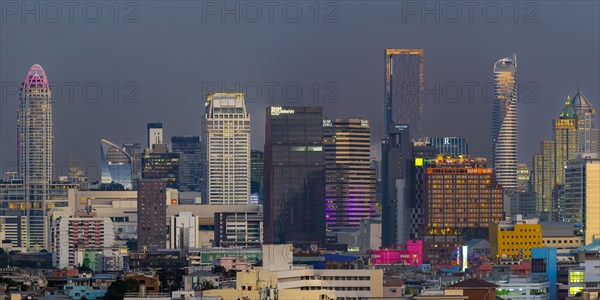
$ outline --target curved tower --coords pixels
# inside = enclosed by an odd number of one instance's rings
[[[18,169],[25,188],[25,209],[24,214],[27,220],[26,225],[27,238],[23,239],[28,243],[24,246],[37,248],[46,246],[47,238],[46,201],[49,197],[49,191],[53,176],[53,148],[54,144],[52,115],[51,92],[46,74],[40,65],[34,64],[29,70],[24,81],[20,96],[17,117],[17,139]]]
[[[133,159],[126,151],[115,144],[105,139],[101,139],[101,152],[100,161],[102,174],[101,179],[101,183],[109,183],[113,182],[123,185],[125,189],[132,189]]]
[[[512,55],[514,56],[501,59],[496,62],[494,66],[494,96],[492,118],[492,155],[494,167],[498,182],[505,189],[517,189],[517,81],[516,76],[517,64],[516,55]]]

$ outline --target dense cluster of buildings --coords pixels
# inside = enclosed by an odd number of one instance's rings
[[[54,133],[52,129],[51,91],[45,71],[38,64],[31,67],[23,85],[17,119],[18,171],[7,173],[0,185],[0,239],[7,256],[6,267],[28,261],[60,270],[30,273],[24,269],[5,268],[6,276],[29,286],[34,296],[92,300],[104,297],[112,283],[130,278],[141,284],[139,289],[124,298],[205,297],[201,299],[397,299],[562,299],[600,292],[593,252],[600,249],[600,136],[594,107],[579,88],[553,123],[553,139],[541,142],[540,154],[534,155],[532,165],[517,162],[517,56],[499,59],[494,66],[494,100],[492,112],[492,160],[470,156],[468,141],[461,136],[427,137],[422,134],[424,95],[424,51],[420,49],[389,49],[385,51],[385,137],[374,147],[369,120],[362,118],[328,118],[320,106],[267,106],[264,150],[251,150],[250,119],[243,92],[208,93],[201,123],[202,136],[172,136],[168,145],[160,122],[147,124],[147,147],[134,143],[117,144],[103,138],[100,142],[100,179],[90,181],[84,172],[75,168],[66,176],[53,173]]]

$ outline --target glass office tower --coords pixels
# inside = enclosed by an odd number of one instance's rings
[[[132,189],[133,163],[132,157],[123,149],[108,140],[103,139],[101,140],[100,155],[100,163],[102,175],[101,176],[101,183],[106,184],[114,182],[123,185],[125,189]]]
[[[325,236],[325,170],[323,148],[323,139],[322,108],[305,106],[291,107],[272,106],[267,108],[266,117],[264,162],[264,243],[268,244],[279,243],[292,243],[296,245],[319,244],[324,244]]]
[[[385,89],[384,93],[385,97],[386,112],[385,117],[385,129],[388,129],[395,124],[399,123],[408,124],[410,129],[410,136],[413,138],[421,137],[423,112],[425,99],[424,94],[425,85],[424,80],[424,49],[385,49]]]

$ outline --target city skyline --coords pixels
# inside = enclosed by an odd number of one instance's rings
[[[61,88],[62,98],[54,105],[56,146],[56,161],[61,164],[67,161],[69,153],[82,162],[98,162],[97,141],[104,137],[118,144],[130,142],[145,143],[142,132],[146,123],[158,120],[166,124],[166,140],[173,135],[201,135],[198,119],[202,114],[203,98],[198,91],[205,85],[226,83],[230,88],[237,81],[242,85],[254,82],[262,87],[262,98],[248,105],[252,118],[253,149],[261,149],[265,142],[260,126],[264,124],[264,108],[268,105],[267,82],[278,82],[276,101],[281,102],[281,87],[287,82],[297,82],[302,87],[304,99],[299,104],[313,104],[311,86],[317,81],[320,85],[320,105],[328,94],[336,89],[337,103],[324,104],[324,115],[331,117],[359,117],[371,120],[373,124],[373,143],[377,145],[384,132],[382,112],[384,104],[381,51],[386,48],[422,48],[426,51],[425,82],[431,85],[455,82],[464,87],[462,101],[457,103],[435,102],[434,95],[426,95],[423,130],[426,136],[445,136],[461,134],[470,141],[472,155],[491,158],[489,137],[470,124],[488,127],[491,104],[479,97],[469,104],[465,83],[478,82],[477,94],[481,94],[481,85],[494,81],[489,69],[495,60],[513,52],[519,54],[520,68],[521,95],[536,99],[538,103],[519,103],[520,127],[531,129],[528,135],[519,135],[519,162],[527,162],[538,148],[538,136],[549,136],[551,129],[537,125],[551,119],[565,97],[574,92],[579,76],[580,86],[589,99],[599,108],[598,38],[595,34],[597,3],[580,3],[590,9],[555,3],[540,3],[539,23],[514,23],[508,18],[495,25],[476,18],[477,26],[467,22],[452,25],[463,30],[453,34],[434,21],[422,22],[416,17],[403,23],[401,18],[389,18],[400,5],[389,3],[360,10],[351,4],[341,3],[342,13],[339,24],[320,24],[305,26],[309,35],[298,34],[293,24],[256,24],[259,34],[246,38],[249,28],[235,24],[210,23],[215,32],[196,26],[200,32],[184,30],[182,36],[197,36],[198,32],[209,38],[229,37],[223,42],[224,50],[217,52],[200,49],[198,55],[191,55],[200,43],[171,36],[167,38],[168,43],[155,51],[141,51],[126,39],[134,35],[142,42],[154,38],[139,30],[164,13],[182,15],[171,28],[193,24],[186,10],[140,4],[144,15],[139,24],[81,24],[66,27],[66,33],[81,39],[73,48],[59,53],[51,49],[40,54],[28,40],[20,47],[3,47],[0,56],[3,66],[0,75],[2,82],[10,84],[4,91],[7,96],[1,104],[1,160],[6,163],[15,162],[14,117],[17,96],[10,90],[12,83],[21,84],[23,69],[34,63],[41,63]],[[0,28],[3,45],[19,44],[15,39],[28,29],[40,29],[40,41],[47,44],[65,25],[44,26],[33,23],[7,22]],[[103,33],[119,28],[123,32],[114,32],[120,54],[110,57],[101,54],[93,61],[76,53],[100,53],[91,46],[105,52],[111,43],[102,36],[93,42],[84,34],[92,27]],[[103,88],[103,99],[97,103],[87,103],[79,96],[69,103],[67,82],[79,83],[75,90],[78,96],[84,84],[95,81]],[[577,56],[558,60],[553,59],[577,43],[579,38],[570,34],[571,30],[588,39],[588,45]],[[354,22],[359,16],[376,15],[388,21],[361,28]],[[269,43],[269,38],[275,38],[290,30],[291,45]],[[125,87],[129,81],[137,86],[136,103],[123,103],[124,98],[136,87]],[[174,104],[182,110],[178,117],[164,113],[160,106]],[[120,102],[114,103],[111,88],[115,82],[119,83]],[[171,62],[160,66],[152,62],[159,58],[157,51]],[[194,79],[186,79],[186,69],[198,70]],[[242,54],[235,50],[234,44],[248,45]],[[561,16],[576,12],[578,19],[565,20]],[[307,49],[299,46],[312,42],[323,46]],[[153,33],[159,38],[165,37],[166,29]],[[337,59],[339,49],[350,49]],[[337,86],[324,89],[327,82],[334,82]],[[536,83],[538,88],[526,87],[524,83]],[[100,120],[108,114],[114,114],[114,118]],[[496,41],[496,36],[504,36],[503,41]],[[394,30],[410,26],[411,30]],[[530,41],[529,36],[536,36],[536,41]],[[132,59],[133,52],[140,56]],[[94,124],[104,124],[97,129]]]

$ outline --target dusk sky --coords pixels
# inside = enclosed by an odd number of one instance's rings
[[[52,2],[62,9],[62,15],[57,16],[55,7],[44,7],[44,2],[29,2],[40,4],[40,19],[37,23],[34,15],[23,15],[21,3],[2,0],[0,27],[0,79],[2,83],[0,158],[4,165],[16,162],[16,115],[18,95],[13,88],[22,82],[31,64],[41,64],[61,95],[53,106],[55,146],[55,159],[60,165],[71,155],[81,162],[98,162],[101,138],[117,143],[136,142],[146,145],[146,122],[164,123],[166,142],[174,135],[200,135],[206,89],[216,83],[234,91],[236,82],[246,88],[252,101],[247,102],[252,120],[252,149],[263,149],[265,107],[272,104],[289,105],[324,105],[324,115],[331,117],[362,117],[372,121],[372,143],[379,146],[383,131],[384,103],[384,48],[423,48],[425,52],[425,80],[428,90],[424,112],[424,135],[429,136],[462,136],[468,139],[472,156],[491,157],[491,89],[487,98],[482,96],[484,87],[493,81],[493,65],[496,60],[516,53],[518,62],[519,100],[519,159],[528,163],[542,140],[550,139],[552,119],[558,116],[568,95],[574,95],[579,81],[583,93],[600,110],[600,1],[542,1],[516,4],[512,2],[476,2],[470,23],[468,7],[457,1],[455,7],[432,1],[425,2],[430,9],[440,4],[440,11],[421,17],[421,3],[385,1],[349,1],[327,2],[275,2],[273,20],[269,20],[269,5],[259,1],[255,7],[243,2],[228,1],[229,9],[239,5],[240,21],[236,22],[234,15],[220,16],[221,2],[199,1],[146,1],[120,2],[117,8],[113,2],[76,2],[72,23],[69,19],[69,8],[62,2]],[[283,95],[287,86],[288,98],[295,98],[295,87],[300,87],[303,96],[293,104]],[[455,98],[455,86],[461,86],[462,97],[454,102],[443,98]],[[103,96],[94,104],[95,87],[100,87]],[[93,24],[97,7],[101,9],[102,16]],[[474,84],[474,97],[469,97],[469,86]],[[303,11],[297,21],[294,10],[299,8]],[[82,96],[84,86],[88,87],[88,99]],[[69,100],[69,86],[73,86],[74,96]],[[494,23],[496,8],[502,13]],[[262,8],[262,15],[256,16],[256,7]],[[461,13],[460,19],[452,24],[457,12]],[[287,7],[288,15],[282,15],[282,7]],[[260,87],[261,97],[256,96],[256,87]],[[81,11],[85,5],[88,15]]]

